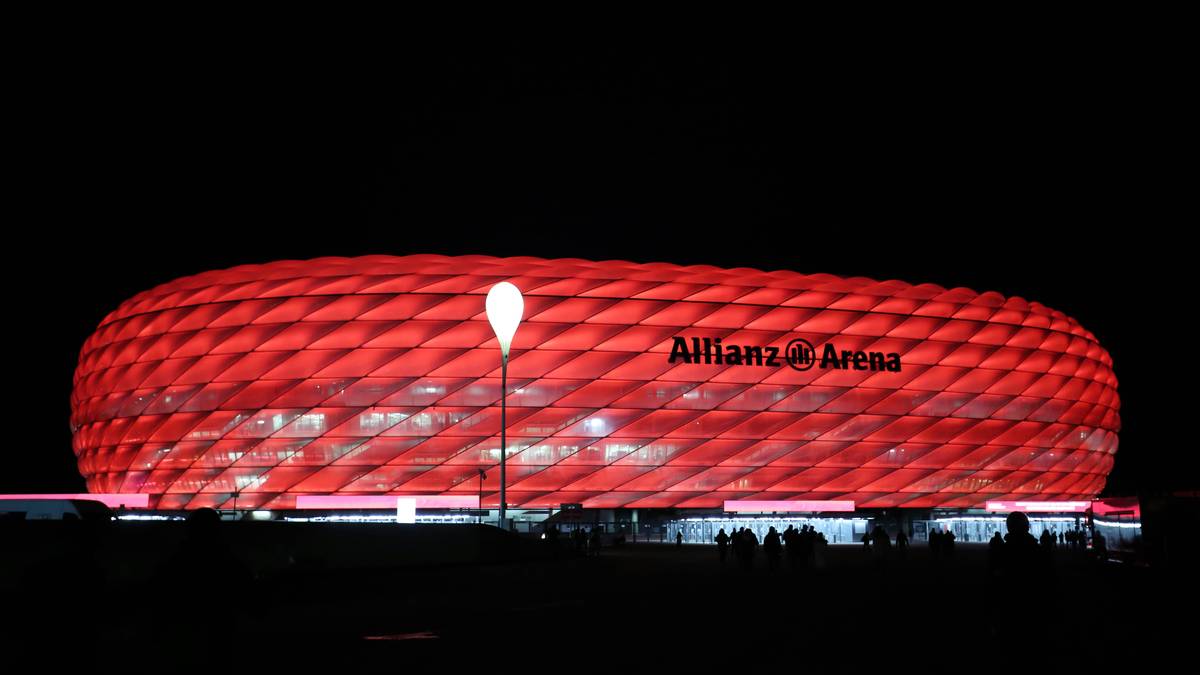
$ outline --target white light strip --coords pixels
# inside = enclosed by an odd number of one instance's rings
[[[1141,529],[1141,524],[1134,522],[1113,522],[1096,520],[1095,525],[1099,527],[1109,527],[1123,529]]]
[[[807,517],[772,517],[768,516],[758,517],[716,517],[688,518],[676,519],[668,522],[740,522],[761,521],[770,523],[777,522],[801,522],[824,521],[855,522],[867,522],[869,518],[857,517],[823,517],[819,516]]]
[[[962,517],[938,518],[933,522],[942,523],[967,522],[986,522],[1002,524],[1006,522],[1006,517],[1001,517],[966,516]],[[1074,523],[1077,518],[1065,517],[1049,517],[1037,515],[1029,516],[1029,521],[1046,522],[1051,522]]]
[[[341,523],[387,523],[396,524],[398,518],[394,515],[333,515],[329,516],[301,517],[284,517],[284,522],[318,522]],[[417,515],[415,522],[422,523],[473,524],[478,520],[474,515],[453,516],[425,516]]]
[[[185,518],[181,516],[147,515],[126,514],[124,515],[117,516],[113,519],[124,521],[166,521],[185,520]]]

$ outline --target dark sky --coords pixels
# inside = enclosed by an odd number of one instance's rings
[[[10,130],[10,165],[17,170],[8,221],[10,366],[10,458],[0,474],[3,491],[82,490],[70,448],[68,396],[78,348],[106,313],[137,292],[180,276],[245,263],[329,255],[463,253],[701,263],[935,283],[1026,297],[1076,317],[1111,352],[1120,384],[1124,427],[1109,494],[1195,487],[1195,449],[1173,383],[1191,381],[1195,360],[1182,293],[1192,246],[1182,234],[1185,172],[1178,170],[1187,114],[1171,71],[1142,61],[1055,53],[957,58],[898,54],[876,59],[813,58],[739,48],[709,49],[661,44],[652,50],[618,46],[571,54],[566,47],[504,43],[317,59],[265,52],[219,57],[210,51],[158,55],[114,47],[49,64],[53,77],[22,77],[10,102],[21,122]]]

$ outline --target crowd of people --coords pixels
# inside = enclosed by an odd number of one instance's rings
[[[989,558],[993,569],[1003,569],[1011,566],[1015,555],[1019,559],[1040,560],[1042,564],[1050,564],[1055,548],[1064,547],[1079,553],[1086,552],[1088,543],[1088,535],[1086,531],[1078,528],[1054,534],[1046,528],[1036,540],[1030,531],[1029,519],[1022,513],[1012,513],[1006,520],[1007,534],[1002,537],[997,530],[989,542]],[[1098,531],[1091,538],[1093,555],[1099,560],[1107,559],[1106,541],[1103,534]]]
[[[822,566],[827,539],[823,533],[808,525],[799,528],[790,525],[781,533],[772,525],[761,541],[754,530],[741,526],[728,533],[722,527],[714,538],[722,567],[726,565],[731,552],[738,565],[747,569],[753,568],[760,548],[770,570],[778,569],[785,561],[792,569]],[[1087,548],[1088,534],[1080,528],[1056,533],[1045,529],[1037,539],[1031,533],[1028,519],[1023,513],[1015,512],[1008,516],[1006,523],[1008,534],[1002,536],[997,530],[989,542],[989,556],[993,569],[1002,569],[1037,554],[1047,562],[1054,548],[1065,547],[1081,551]],[[863,550],[882,560],[894,556],[904,559],[910,547],[909,537],[902,529],[893,538],[880,523],[861,536]],[[596,526],[589,528],[580,527],[572,530],[564,537],[569,539],[569,548],[581,555],[597,557],[603,545],[602,527]],[[928,545],[932,560],[950,560],[954,555],[956,536],[952,530],[933,527],[928,534]],[[1094,553],[1102,560],[1106,553],[1104,536],[1097,531],[1092,539]],[[545,529],[546,542],[557,546],[562,535],[556,524]],[[683,547],[684,532],[678,531],[674,538],[677,547]],[[625,539],[623,535],[611,540],[612,545],[619,545]]]
[[[602,527],[594,526],[589,529],[582,527],[572,529],[567,536],[569,537],[569,546],[576,554],[592,557],[598,556],[603,546],[602,534],[603,535]],[[562,534],[558,525],[548,525],[544,531],[543,538],[547,544],[555,547],[559,547]],[[625,540],[622,534],[612,542],[618,545]]]
[[[1023,545],[1027,543],[1025,535],[1044,553],[1048,554],[1058,547],[1068,547],[1072,550],[1085,551],[1088,545],[1088,535],[1085,530],[1077,529],[1055,532],[1044,529],[1039,538],[1033,539],[1027,516],[1019,514],[1011,514],[1006,521],[1007,535],[1002,536],[998,529],[989,542],[989,548],[993,553],[993,558],[998,557],[997,552],[1014,536],[1019,537]],[[933,560],[953,558],[957,536],[952,530],[933,527],[928,534],[928,545]],[[863,535],[861,540],[864,550],[883,556],[892,550],[892,539],[881,525],[877,525],[873,530]],[[1093,553],[1102,560],[1106,553],[1106,543],[1102,534],[1097,531],[1092,538]],[[909,542],[906,534],[901,530],[895,537],[895,549],[902,555],[908,548]],[[1019,534],[1013,536],[1014,526]]]
[[[892,539],[882,525],[877,525],[870,532],[864,533],[861,539],[865,551],[871,552],[880,557],[885,557],[890,554],[893,549]],[[900,556],[906,555],[909,546],[909,540],[906,532],[898,531],[895,540],[895,549]]]
[[[932,556],[935,560],[940,559],[949,559],[953,557],[956,538],[955,532],[949,530],[941,531],[937,527],[933,527],[930,531],[928,538],[929,546]]]
[[[825,548],[828,544],[824,534],[807,525],[802,525],[800,529],[790,525],[780,534],[773,525],[764,536],[761,545],[769,569],[777,570],[785,557],[793,569],[815,567],[823,565]],[[760,542],[756,533],[749,528],[741,527],[728,534],[722,527],[714,538],[722,566],[726,565],[731,549],[739,565],[747,570],[753,568]],[[682,532],[677,537],[677,542],[682,541]]]
[[[769,569],[777,569],[785,558],[793,568],[819,566],[827,541],[824,534],[806,524],[798,528],[790,525],[781,533],[771,526],[761,542],[754,530],[742,526],[728,534],[723,527],[714,538],[722,566],[726,565],[731,551],[738,565],[752,569],[760,547]],[[1016,512],[1009,515],[1006,524],[1008,535],[1001,536],[998,530],[988,544],[993,570],[1024,569],[1029,560],[1036,559],[1049,563],[1051,553],[1056,547],[1067,546],[1074,550],[1086,550],[1089,535],[1079,528],[1054,534],[1045,528],[1038,539],[1032,536],[1028,519],[1023,513]],[[905,558],[910,547],[910,538],[902,529],[893,538],[880,523],[861,536],[863,550],[882,560],[892,557]],[[927,542],[933,561],[953,559],[957,537],[953,531],[934,528],[929,533]],[[1092,539],[1093,552],[1100,560],[1106,556],[1104,536],[1097,531]],[[680,530],[675,536],[676,546],[683,546],[684,537]]]

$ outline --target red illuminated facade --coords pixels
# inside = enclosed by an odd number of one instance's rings
[[[1119,401],[1110,356],[1074,319],[1037,303],[964,289],[777,271],[586,260],[419,255],[287,261],[215,271],[180,279],[139,294],[112,312],[82,347],[72,398],[73,447],[90,492],[147,492],[157,508],[293,508],[297,494],[477,494],[493,508],[498,499],[500,352],[484,313],[484,296],[495,282],[509,280],[523,292],[526,312],[514,339],[508,373],[508,504],[541,509],[578,502],[589,508],[720,507],[725,500],[852,500],[859,507],[983,507],[988,500],[1085,500],[1100,493],[1117,449]]]

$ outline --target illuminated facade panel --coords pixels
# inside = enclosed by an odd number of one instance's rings
[[[500,349],[483,312],[489,287],[508,280],[524,293],[525,314],[512,345],[508,376],[508,502],[514,507],[538,508],[578,502],[589,508],[719,508],[727,500],[851,500],[859,507],[983,507],[989,500],[1086,500],[1100,493],[1117,449],[1119,401],[1110,356],[1076,320],[1033,301],[964,289],[778,271],[585,260],[419,255],[285,261],[210,272],[173,281],[131,298],[106,317],[81,350],[71,403],[75,454],[90,492],[147,493],[158,508],[294,508],[298,495],[476,495],[493,508],[499,499]]]

